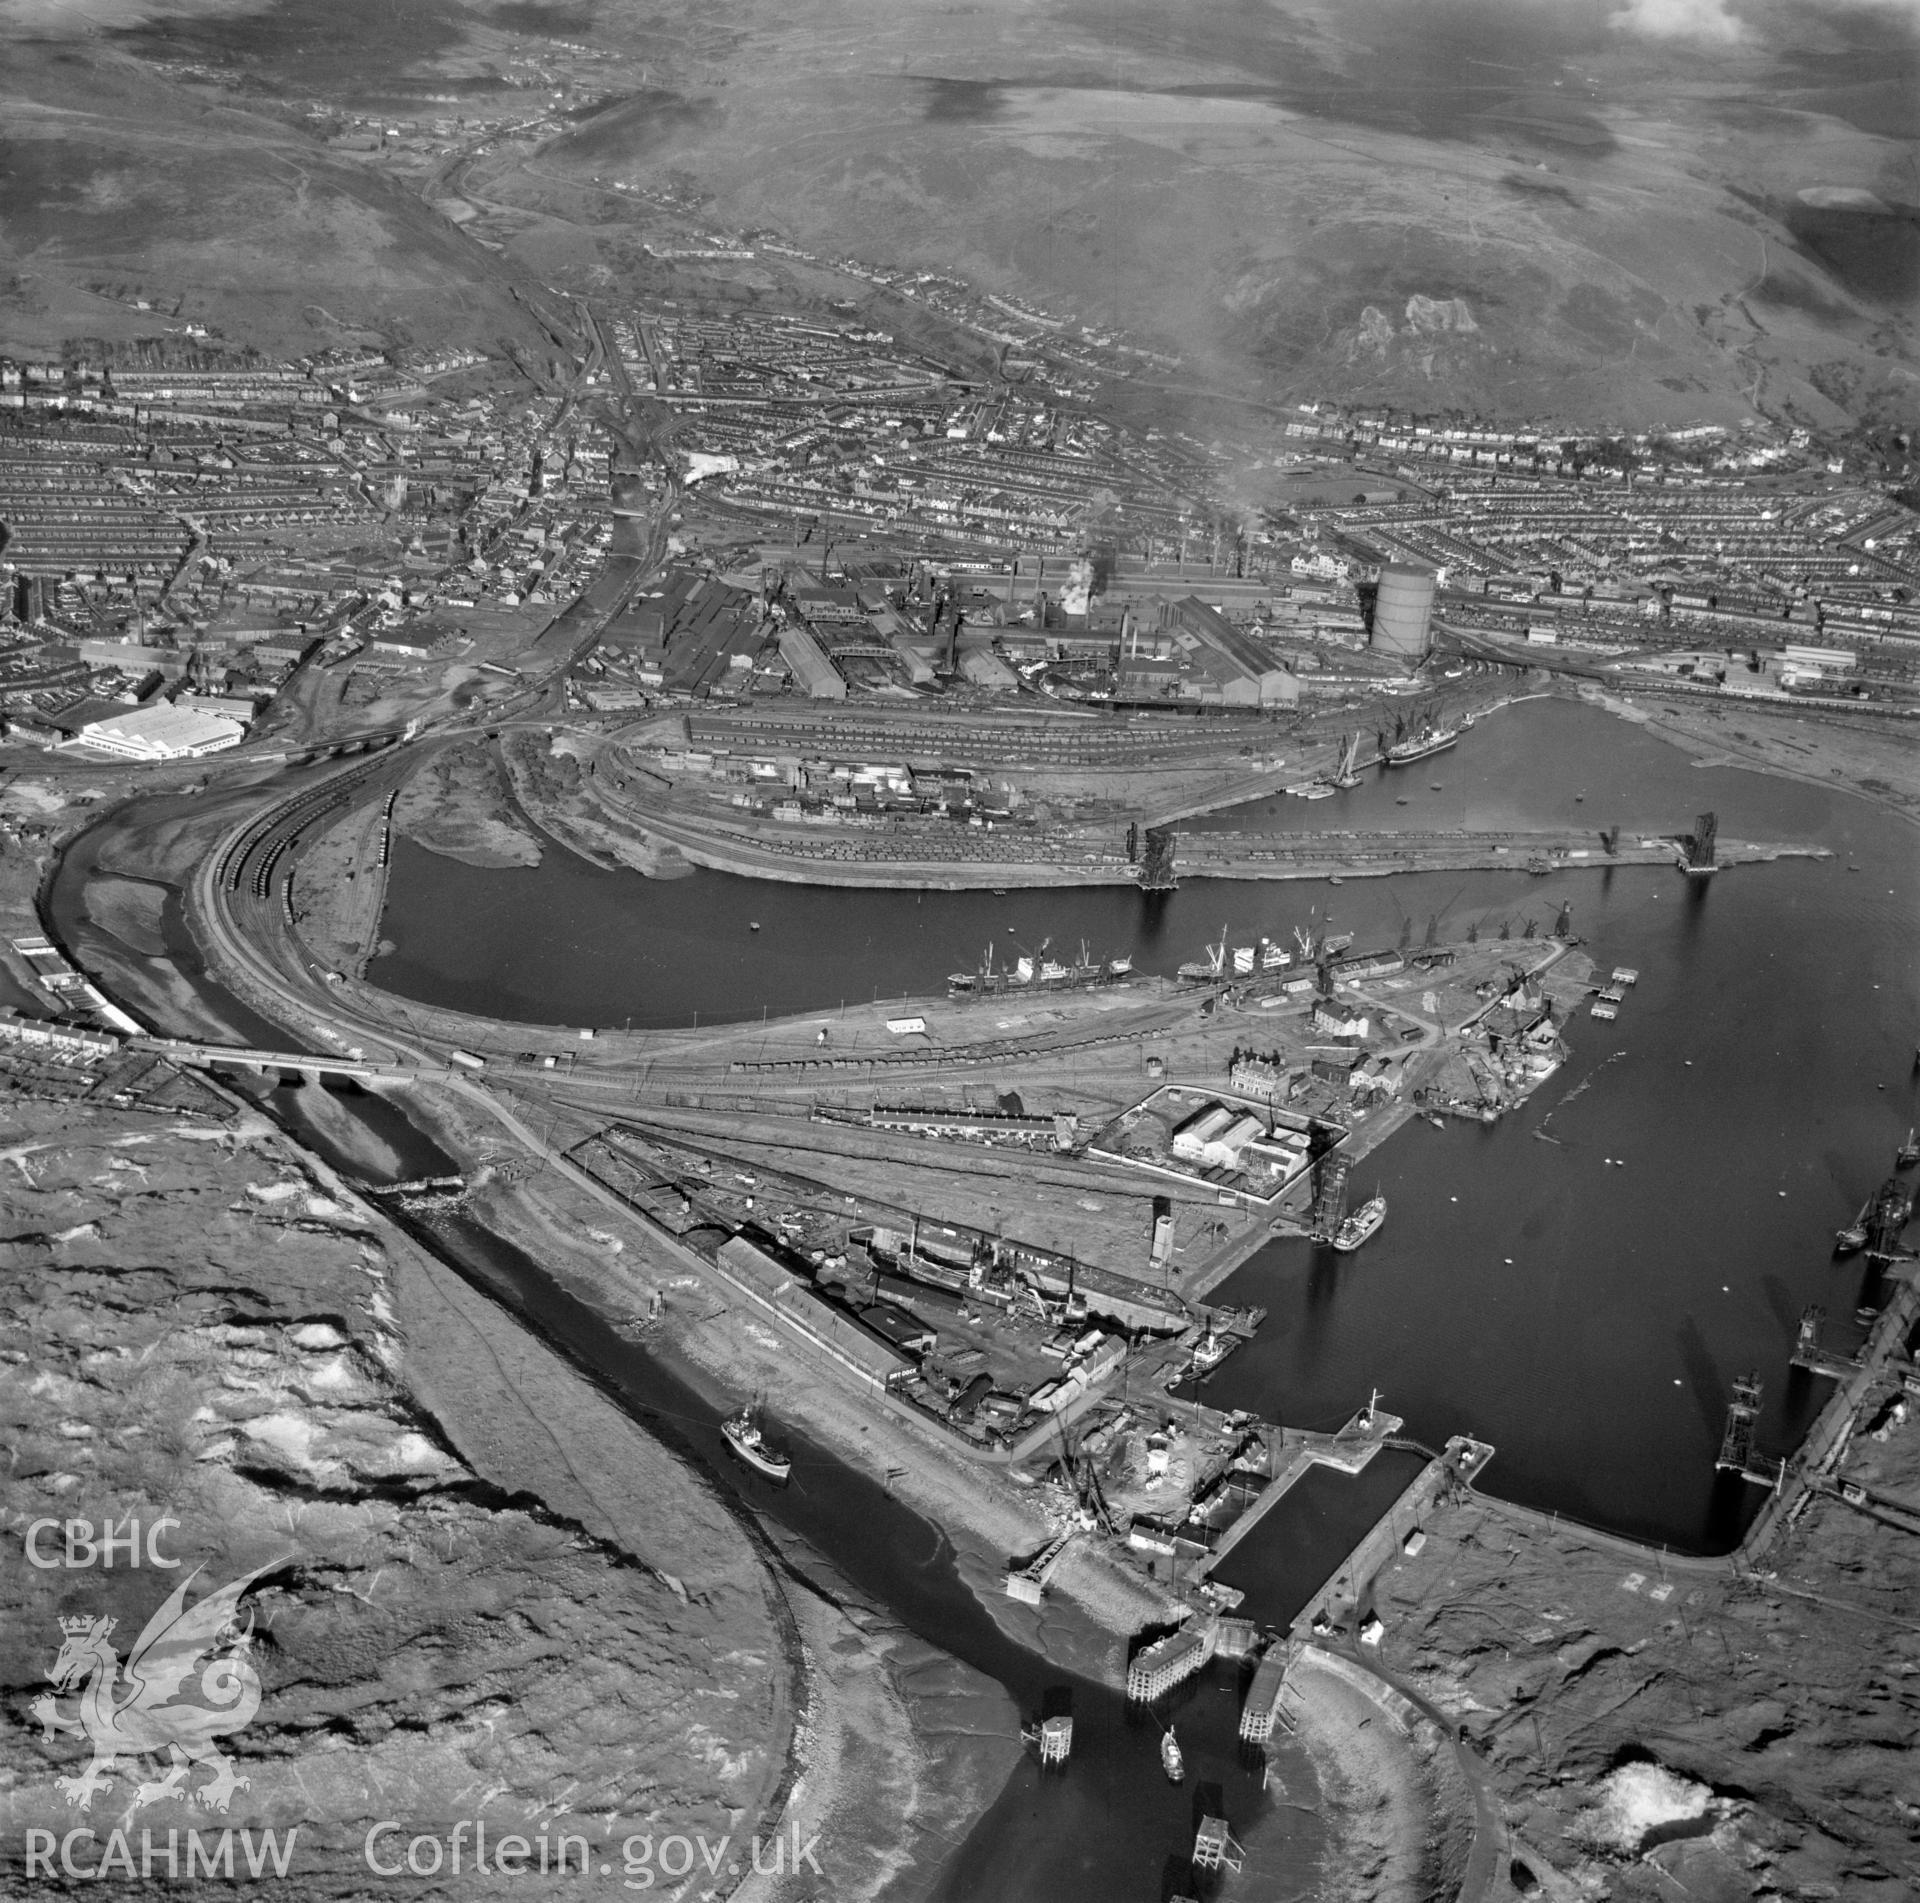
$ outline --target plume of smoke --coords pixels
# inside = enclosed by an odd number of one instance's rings
[[[1877,12],[1920,29],[1920,0],[1789,0],[1769,6],[1762,0],[1611,0],[1611,24],[1616,31],[1650,39],[1682,40],[1725,45],[1745,40],[1777,38],[1781,20],[1844,11]]]
[[[1092,561],[1083,558],[1073,561],[1059,599],[1060,610],[1067,616],[1084,615],[1088,610],[1094,579]]]
[[[1730,11],[1726,0],[1625,0],[1624,6],[1613,15],[1612,24],[1619,31],[1653,39],[1684,39],[1726,44],[1742,39],[1746,29]]]

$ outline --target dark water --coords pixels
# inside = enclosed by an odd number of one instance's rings
[[[1244,1591],[1240,1612],[1265,1624],[1286,1628],[1418,1475],[1426,1458],[1410,1449],[1384,1449],[1356,1476],[1318,1465],[1301,1477],[1218,1567],[1217,1578]]]
[[[1870,805],[1824,788],[1691,762],[1625,722],[1561,700],[1511,706],[1481,723],[1456,749],[1327,802],[1270,801],[1214,823],[1319,831],[1366,825],[1583,826],[1678,832],[1712,806],[1725,836],[1823,843],[1836,857],[1731,869],[1700,885],[1663,868],[1570,871],[1542,879],[1492,871],[1307,884],[1194,881],[1153,907],[1127,889],[917,895],[783,887],[707,874],[667,884],[598,871],[556,850],[533,872],[482,873],[419,853],[402,857],[386,927],[400,949],[372,975],[412,995],[507,1015],[603,1024],[831,1007],[842,997],[925,991],[985,940],[1131,951],[1142,969],[1167,971],[1229,925],[1237,942],[1318,916],[1372,944],[1439,915],[1445,931],[1549,928],[1564,898],[1600,966],[1634,965],[1643,977],[1616,1024],[1575,1018],[1572,1059],[1523,1112],[1494,1127],[1411,1125],[1366,1163],[1360,1186],[1385,1190],[1393,1213],[1383,1233],[1352,1259],[1277,1242],[1220,1291],[1269,1309],[1263,1333],[1216,1374],[1207,1396],[1300,1426],[1336,1426],[1377,1386],[1423,1442],[1471,1431],[1498,1447],[1489,1488],[1682,1548],[1725,1547],[1754,1503],[1713,1480],[1727,1382],[1753,1368],[1767,1385],[1761,1444],[1778,1452],[1801,1432],[1824,1389],[1788,1379],[1785,1358],[1802,1307],[1819,1301],[1843,1343],[1862,1292],[1860,1268],[1831,1261],[1831,1235],[1879,1179],[1917,1107],[1910,1060],[1920,1019],[1920,975],[1912,956],[1920,833]]]

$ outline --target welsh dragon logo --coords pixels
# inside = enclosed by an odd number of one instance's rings
[[[92,1745],[92,1760],[80,1775],[59,1777],[56,1783],[69,1804],[86,1810],[123,1758],[142,1757],[152,1775],[133,1790],[135,1808],[177,1796],[224,1814],[236,1790],[250,1788],[213,1741],[222,1734],[239,1731],[255,1716],[262,1686],[248,1656],[252,1638],[252,1616],[243,1629],[237,1622],[238,1601],[271,1565],[261,1567],[185,1607],[186,1593],[201,1569],[181,1581],[145,1626],[123,1668],[110,1639],[116,1620],[83,1616],[60,1619],[63,1642],[48,1677],[55,1690],[31,1701],[47,1741],[61,1731],[83,1737]],[[212,1779],[190,1793],[182,1788],[195,1763],[212,1771]],[[73,1715],[61,1712],[56,1699],[79,1686]],[[169,1753],[172,1767],[160,1772],[159,1760]]]

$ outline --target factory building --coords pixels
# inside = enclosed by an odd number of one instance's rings
[[[1175,646],[1182,651],[1198,699],[1226,705],[1267,706],[1297,704],[1300,692],[1299,681],[1258,640],[1239,629],[1218,610],[1196,596],[1187,596],[1170,607]]]
[[[789,622],[782,628],[779,638],[779,652],[792,674],[796,686],[812,699],[846,700],[848,691],[846,681],[812,633],[802,624]]]
[[[1380,573],[1369,639],[1370,649],[1416,662],[1424,659],[1431,650],[1431,618],[1437,578],[1433,569],[1410,563],[1395,562],[1386,564]]]
[[[157,761],[194,758],[240,745],[246,731],[240,721],[162,704],[132,709],[88,722],[75,737],[78,743],[136,761]]]

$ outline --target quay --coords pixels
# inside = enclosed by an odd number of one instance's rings
[[[828,827],[745,821],[729,808],[724,817],[651,796],[617,798],[596,785],[607,819],[674,850],[691,865],[776,882],[937,890],[1138,883],[1142,867],[1128,859],[1122,831],[1106,826],[981,831]],[[1327,832],[1304,837],[1267,832],[1188,833],[1179,839],[1170,871],[1176,878],[1309,879],[1332,875],[1366,877],[1421,870],[1590,869],[1624,865],[1685,866],[1688,834],[1615,841],[1610,854],[1597,830],[1485,831],[1419,829],[1393,833]],[[1715,856],[1720,866],[1833,855],[1824,847],[1720,839]]]
[[[1281,1460],[1272,1476],[1196,1567],[1196,1577],[1207,1576],[1242,1542],[1314,1465],[1326,1465],[1351,1476],[1360,1473],[1404,1425],[1402,1418],[1381,1412],[1370,1404],[1333,1435],[1279,1428]]]
[[[1372,1580],[1391,1557],[1419,1533],[1422,1518],[1438,1498],[1457,1486],[1470,1485],[1485,1468],[1496,1450],[1489,1444],[1457,1435],[1449,1440],[1443,1453],[1431,1456],[1417,1475],[1307,1601],[1292,1622],[1290,1638],[1303,1641],[1313,1630],[1335,1623],[1341,1610],[1358,1604]]]

